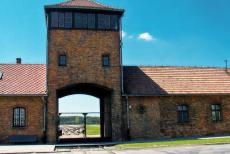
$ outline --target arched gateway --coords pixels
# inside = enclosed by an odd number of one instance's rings
[[[68,142],[76,142],[81,141],[79,142],[98,141],[109,141],[112,139],[112,135],[111,116],[111,101],[112,89],[94,84],[90,84],[80,83],[78,84],[68,85],[68,86],[61,88],[57,90],[57,98],[61,98],[67,96],[75,94],[84,94],[93,96],[99,99],[100,113],[100,132],[99,136],[101,137],[89,138],[84,137],[82,138],[77,138],[71,137],[73,138],[67,138],[59,140],[59,141],[63,143]]]
[[[47,81],[48,85],[48,109],[47,136],[48,142],[53,143],[57,141],[58,133],[58,98],[72,94],[88,94],[100,98],[101,118],[101,127],[102,138],[109,138],[112,140],[123,140],[122,129],[123,124],[122,117],[121,88],[122,75],[121,52],[121,18],[124,11],[120,9],[111,8],[91,1],[83,0],[74,0],[54,5],[50,5],[45,7],[47,21],[48,35],[48,60],[47,65],[48,77]]]

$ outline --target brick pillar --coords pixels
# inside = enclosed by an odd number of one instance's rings
[[[120,128],[122,128],[122,115],[121,98],[120,91],[116,90],[118,91],[114,91],[112,95],[112,140],[115,141],[121,141],[123,140],[122,131],[124,131]]]
[[[58,113],[57,109],[58,105],[57,102],[58,104],[57,100],[58,101],[56,97],[56,92],[51,92],[53,91],[57,91],[53,89],[50,89],[48,100],[48,116],[47,120],[48,118],[47,125],[47,142],[53,144],[57,142],[57,134],[58,118]]]
[[[112,133],[111,120],[111,98],[110,96],[106,96],[106,98],[105,96],[103,100],[104,106],[104,128],[105,136],[106,138],[110,138],[112,137]]]

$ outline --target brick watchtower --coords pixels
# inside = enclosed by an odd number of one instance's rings
[[[101,137],[114,140],[122,140],[124,136],[122,130],[124,125],[122,121],[122,108],[121,98],[122,84],[121,80],[122,76],[121,47],[121,18],[124,12],[124,10],[112,8],[89,0],[73,0],[58,4],[45,6],[46,17],[48,30],[47,35],[47,65],[48,77],[47,81],[48,87],[48,101],[47,109],[48,113],[47,118],[47,141],[50,143],[55,143],[58,138],[58,98],[73,94],[87,94],[95,96],[100,99],[101,119]]]

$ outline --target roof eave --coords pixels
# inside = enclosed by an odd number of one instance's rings
[[[43,8],[45,8],[45,11],[47,11],[51,9],[70,9],[81,10],[85,10],[100,11],[105,11],[118,12],[122,14],[126,11],[124,9],[110,8],[104,8],[90,7],[76,6],[78,7],[74,6],[72,7],[70,6],[66,7],[68,6],[63,6],[59,7],[61,6],[49,5],[47,5]]]
[[[49,95],[46,94],[0,94],[0,97],[13,97],[17,96],[24,97],[31,97],[29,96],[34,97],[44,97]]]

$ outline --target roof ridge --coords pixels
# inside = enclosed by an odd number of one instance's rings
[[[95,1],[91,0],[67,0],[67,1],[56,3],[50,5],[56,5],[70,3],[76,1],[77,2],[78,1],[82,1],[93,2],[98,4],[100,4]],[[102,5],[101,3],[100,5]]]
[[[167,67],[174,68],[172,67],[177,68],[210,68],[223,69],[227,69],[225,67],[215,66],[178,66],[174,65],[176,66],[172,65],[123,65],[123,67],[163,67],[161,68]],[[228,69],[230,69],[229,67]]]
[[[101,3],[96,0],[69,0],[67,1],[66,1],[58,3],[50,4],[49,6],[49,4],[45,6],[45,9],[54,8],[76,8],[81,9],[85,8],[92,9],[99,9],[104,10],[115,11],[124,12],[124,10],[119,8],[116,8],[112,6]]]
[[[97,0],[88,0],[86,1],[97,3],[95,4],[102,5],[103,6],[113,8],[111,6],[107,5],[101,3],[96,1]]]

